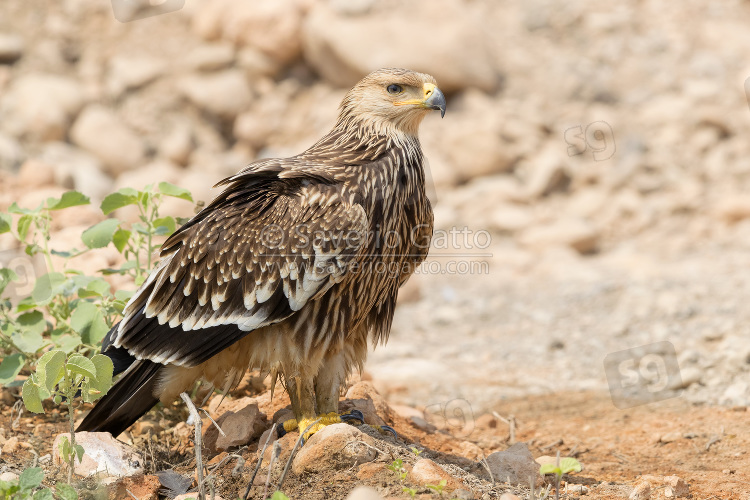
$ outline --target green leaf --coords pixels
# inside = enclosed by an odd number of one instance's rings
[[[154,220],[152,224],[155,229],[155,235],[170,235],[175,232],[176,228],[176,223],[174,218],[170,216],[165,217]]]
[[[540,475],[551,474],[553,473],[557,475],[562,475],[561,469],[559,468],[554,464],[548,463],[549,464],[545,464],[540,467]]]
[[[83,242],[89,249],[102,248],[107,246],[113,240],[113,236],[118,228],[120,221],[116,219],[107,219],[91,227],[83,232],[81,238]]]
[[[96,398],[103,396],[112,387],[113,367],[113,362],[108,356],[100,354],[96,354],[90,359],[96,368],[97,377],[91,381],[91,387],[102,393]]]
[[[70,442],[67,436],[62,436],[61,440],[59,444],[59,451],[65,462],[68,462],[70,458],[70,454],[71,450],[70,446]]]
[[[11,231],[12,218],[10,214],[1,213],[0,216],[0,234],[6,233]]]
[[[121,254],[125,248],[133,232],[123,229],[119,229],[113,234],[112,241],[114,245]]]
[[[12,270],[7,268],[0,268],[0,293],[1,295],[9,283],[17,279],[18,279],[18,275]]]
[[[83,194],[77,191],[69,191],[64,193],[60,199],[52,198],[47,198],[47,208],[50,210],[59,210],[70,207],[90,204],[90,199]]]
[[[158,186],[160,193],[164,195],[179,198],[188,201],[193,202],[192,196],[189,190],[182,188],[167,182],[160,182]]]
[[[22,397],[25,407],[30,411],[34,413],[44,413],[38,386],[34,384],[31,377],[24,382],[22,389]]]
[[[12,214],[24,215],[29,215],[39,213],[41,206],[34,210],[27,209],[19,207],[16,202],[13,202],[9,208],[8,207],[8,212]]]
[[[34,354],[47,345],[48,345],[48,341],[45,340],[42,335],[31,330],[21,329],[21,330],[14,332],[11,337],[13,342],[23,353],[30,354]]]
[[[79,291],[79,297],[83,298],[86,297],[109,297],[111,294],[111,287],[109,283],[105,280],[100,278],[96,278],[90,282],[86,285],[85,289]]]
[[[75,448],[75,452],[80,463],[82,462],[82,458],[84,454],[84,449],[80,444],[76,444],[74,448]]]
[[[41,311],[34,311],[32,312],[28,312],[21,315],[17,318],[18,323],[26,329],[35,333],[41,334],[46,330],[47,324]]]
[[[272,495],[270,500],[289,500],[289,498],[282,492],[277,490]]]
[[[52,272],[41,276],[35,283],[31,296],[32,300],[39,305],[46,305],[53,297],[63,292],[66,279],[62,273],[56,272]]]
[[[59,483],[55,486],[57,495],[60,500],[78,500],[78,495],[75,489],[71,486],[63,483]]]
[[[52,393],[57,384],[64,376],[64,370],[66,355],[62,350],[52,350],[43,354],[37,363],[36,371],[40,386],[46,387],[47,392]]]
[[[86,344],[94,345],[101,341],[109,330],[108,326],[100,308],[93,303],[85,301],[79,301],[77,306],[71,316],[71,326],[76,333],[80,334],[82,342]]]
[[[74,351],[82,343],[80,335],[70,333],[66,330],[62,329],[52,330],[50,334],[51,339],[57,348],[68,354]]]
[[[96,379],[97,374],[95,364],[89,359],[82,355],[74,354],[68,360],[66,367],[69,371],[80,374],[91,379]]]
[[[563,474],[567,474],[573,472],[581,472],[582,468],[581,464],[574,458],[569,457],[565,457],[560,460],[560,468]]]
[[[113,211],[128,205],[133,205],[138,203],[138,192],[131,188],[125,188],[105,197],[100,206],[101,210],[105,215],[109,215]]]
[[[53,494],[51,490],[46,488],[36,492],[33,496],[33,500],[54,500],[54,498]]]
[[[6,385],[14,380],[25,364],[23,355],[16,353],[5,357],[0,364],[0,385]]]
[[[19,487],[23,490],[30,490],[35,488],[39,486],[42,482],[44,478],[44,473],[42,468],[37,467],[33,468],[28,468],[23,471],[20,475],[19,480]]]
[[[33,221],[33,215],[23,215],[19,220],[17,224],[17,230],[20,241],[25,241],[30,229],[31,225]]]

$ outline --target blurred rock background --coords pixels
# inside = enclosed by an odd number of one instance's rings
[[[750,399],[750,277],[750,169],[749,112],[743,84],[750,75],[750,4],[737,0],[718,3],[688,0],[676,7],[664,0],[632,0],[611,4],[593,1],[509,0],[235,0],[189,1],[179,10],[140,19],[122,0],[117,21],[110,2],[5,0],[0,5],[0,211],[15,201],[28,208],[67,189],[81,190],[96,203],[57,223],[53,246],[73,246],[82,230],[101,219],[96,201],[116,189],[166,180],[190,189],[197,199],[208,201],[217,194],[210,186],[259,158],[299,153],[332,127],[344,91],[369,71],[384,66],[402,66],[433,74],[448,95],[447,117],[429,116],[421,130],[439,230],[468,229],[469,241],[434,250],[432,271],[417,275],[403,291],[390,345],[376,350],[367,366],[379,387],[393,399],[418,405],[460,397],[481,408],[502,397],[559,390],[607,387],[601,362],[608,352],[669,339],[677,348],[686,396],[696,401],[748,406]],[[117,254],[104,251],[80,264],[93,270],[108,266]],[[164,210],[184,217],[191,207],[176,201]],[[448,262],[475,265],[472,272],[450,273]],[[485,249],[469,248],[477,234],[489,242]],[[0,250],[7,250],[10,239],[0,239]]]

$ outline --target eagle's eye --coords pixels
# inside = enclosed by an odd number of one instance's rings
[[[402,92],[403,92],[403,88],[399,85],[395,84],[391,84],[387,87],[387,91],[391,94],[398,94]]]

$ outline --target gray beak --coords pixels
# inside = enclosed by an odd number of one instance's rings
[[[429,109],[436,110],[440,110],[441,114],[441,118],[444,117],[446,109],[446,103],[445,96],[439,88],[435,87],[429,97],[425,102]]]

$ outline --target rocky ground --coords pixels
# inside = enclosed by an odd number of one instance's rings
[[[176,11],[141,19],[120,2],[4,0],[0,8],[0,211],[15,201],[29,207],[66,189],[79,189],[96,201],[117,188],[167,180],[191,189],[198,200],[211,200],[211,185],[257,158],[298,153],[331,127],[344,90],[371,69],[402,65],[433,74],[449,96],[446,118],[428,117],[421,130],[438,229],[428,265],[403,289],[389,344],[372,352],[365,373],[384,400],[378,418],[394,423],[401,436],[424,447],[424,456],[449,468],[452,484],[478,498],[498,496],[508,488],[486,481],[475,461],[510,447],[508,427],[491,412],[519,420],[515,441],[526,442],[533,458],[560,453],[578,456],[589,498],[626,498],[642,479],[650,483],[652,499],[667,496],[662,477],[676,475],[689,483],[693,498],[747,498],[747,408],[750,401],[750,344],[748,340],[750,239],[750,152],[745,81],[750,75],[744,49],[750,44],[750,8],[745,2],[682,2],[679,9],[664,1],[593,2],[438,0],[408,2],[357,0],[190,1]],[[324,482],[293,470],[285,484],[291,498],[343,498],[359,482],[375,487],[384,495],[406,497],[396,473],[387,469],[398,456],[414,468],[419,456],[376,434],[366,448],[376,455],[365,464],[323,471]],[[189,476],[194,465],[185,411],[179,405],[153,414],[152,442],[136,429],[127,440],[142,454],[147,475],[169,467]],[[65,429],[61,416],[9,420],[14,394],[6,393],[0,472],[13,471],[49,453],[50,437]],[[54,224],[53,247],[74,246],[83,230],[104,217],[85,206]],[[241,452],[246,468],[233,476],[234,460],[224,463],[216,485],[230,499],[248,482],[260,438],[255,435]],[[665,401],[623,410],[615,408],[607,390],[613,382],[631,381],[630,391]],[[617,364],[608,381],[605,365],[615,353],[640,346],[634,370]],[[114,265],[118,254],[105,250],[76,265],[90,272]],[[179,201],[165,207],[166,213],[189,216],[190,206]],[[257,404],[270,421],[284,400]],[[0,237],[2,256],[16,252],[10,239]],[[424,496],[431,492],[410,475],[406,482]],[[652,346],[665,340],[673,345],[673,354]],[[260,385],[235,397],[259,397]]]

